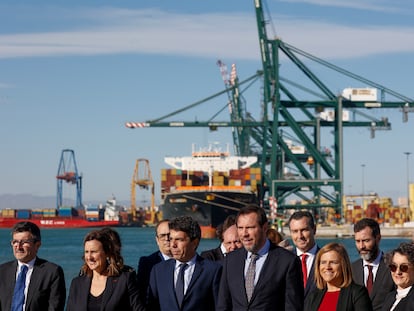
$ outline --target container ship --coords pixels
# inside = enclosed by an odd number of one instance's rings
[[[17,223],[23,221],[29,221],[34,223],[41,228],[75,228],[117,226],[123,225],[122,223],[116,203],[115,199],[109,199],[105,205],[92,205],[79,208],[69,207],[65,207],[45,209],[5,209],[1,210],[0,221],[0,228],[11,228]]]
[[[210,147],[196,152],[194,145],[192,155],[188,157],[166,157],[164,161],[173,168],[161,170],[161,207],[164,219],[170,219],[178,216],[189,215],[201,225],[203,238],[216,238],[216,227],[223,223],[228,215],[236,214],[241,207],[253,203],[258,203],[257,189],[261,179],[261,172],[259,167],[252,167],[257,161],[257,157],[251,156],[247,157],[231,156],[228,150],[224,153],[217,148]]]

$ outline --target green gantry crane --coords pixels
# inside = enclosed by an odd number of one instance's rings
[[[297,48],[283,41],[279,38],[270,39],[267,34],[267,27],[270,23],[265,18],[261,0],[254,0],[262,65],[262,69],[240,82],[234,64],[229,76],[226,67],[222,61],[217,61],[226,86],[224,90],[159,118],[143,122],[128,122],[124,125],[129,128],[158,127],[207,127],[214,131],[223,126],[232,128],[235,154],[242,156],[256,155],[263,174],[259,196],[266,208],[269,197],[271,202],[277,202],[278,210],[293,209],[309,209],[316,213],[322,208],[334,208],[338,218],[342,215],[343,183],[343,128],[348,127],[369,127],[373,139],[377,130],[391,130],[391,125],[386,117],[378,118],[372,116],[373,112],[383,108],[396,108],[402,111],[404,123],[408,120],[408,112],[413,112],[414,100],[367,79],[332,64]],[[228,96],[228,103],[206,121],[165,121],[189,109],[193,109],[224,94]],[[308,63],[316,64],[365,86],[365,88],[348,89],[340,94],[335,94],[311,69]],[[257,81],[261,81],[261,111],[260,120],[256,120],[247,110],[243,94]],[[295,68],[303,78],[293,81],[280,75],[282,59],[294,65],[283,65],[288,69]],[[230,121],[217,121],[217,116],[228,107],[230,108]],[[328,143],[332,150],[322,146],[322,142]],[[392,97],[394,101],[387,101],[387,97]]]

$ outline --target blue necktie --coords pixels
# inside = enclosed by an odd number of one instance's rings
[[[22,311],[25,299],[24,291],[25,291],[26,276],[28,268],[26,265],[22,265],[16,281],[15,289],[14,290],[12,302],[11,311]]]
[[[188,266],[189,265],[185,263],[181,263],[183,264],[180,264],[180,268],[176,284],[176,295],[178,303],[181,309],[182,302],[184,297],[184,276],[185,270]]]

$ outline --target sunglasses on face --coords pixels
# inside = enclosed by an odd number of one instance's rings
[[[390,263],[389,268],[392,272],[396,272],[398,268],[401,272],[407,272],[411,265],[406,263],[399,265],[395,264],[391,264]]]

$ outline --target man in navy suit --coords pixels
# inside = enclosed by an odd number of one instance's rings
[[[244,248],[235,250],[227,255],[223,262],[223,271],[220,286],[220,290],[217,310],[261,310],[302,311],[304,302],[303,296],[304,290],[303,286],[300,261],[296,255],[289,251],[270,242],[266,235],[268,223],[264,209],[256,205],[248,205],[240,209],[236,219],[238,233]]]
[[[208,311],[215,310],[216,306],[222,267],[219,263],[204,259],[196,253],[201,237],[201,230],[199,224],[189,216],[182,216],[174,219],[169,222],[170,237],[170,246],[173,259],[162,262],[154,266],[151,272],[150,279],[149,298],[148,309],[152,311],[160,310],[162,311],[195,310]]]
[[[303,258],[302,268],[304,287],[304,294],[305,298],[312,290],[316,288],[316,285],[314,281],[314,263],[316,255],[320,248],[315,242],[316,226],[312,214],[308,211],[295,211],[288,220],[291,238],[295,247],[295,254],[302,260]]]
[[[29,285],[25,290],[22,310],[29,311],[37,311],[41,310],[58,311],[63,311],[65,306],[66,292],[65,282],[63,270],[60,266],[37,257],[37,253],[41,245],[41,236],[39,227],[35,224],[31,222],[19,222],[12,228],[12,239],[11,244],[15,260],[5,263],[0,266],[0,310],[11,310],[12,299],[16,282],[16,277],[21,266],[27,267],[27,271],[25,283]]]
[[[148,256],[144,256],[140,257],[138,265],[137,274],[138,283],[140,300],[143,304],[147,305],[147,299],[149,284],[150,277],[150,273],[154,265],[166,260],[170,259],[172,256],[170,249],[169,232],[168,219],[164,219],[157,224],[155,228],[156,236],[156,242],[158,246],[159,250],[155,252]]]
[[[395,286],[388,266],[384,260],[384,253],[379,249],[381,237],[380,228],[378,222],[370,218],[363,218],[354,224],[355,244],[361,258],[352,263],[352,272],[354,282],[360,285],[367,286],[369,276],[369,266],[371,267],[372,275],[372,288],[369,293],[373,308],[374,311],[382,310],[384,300],[388,293],[394,290]]]

